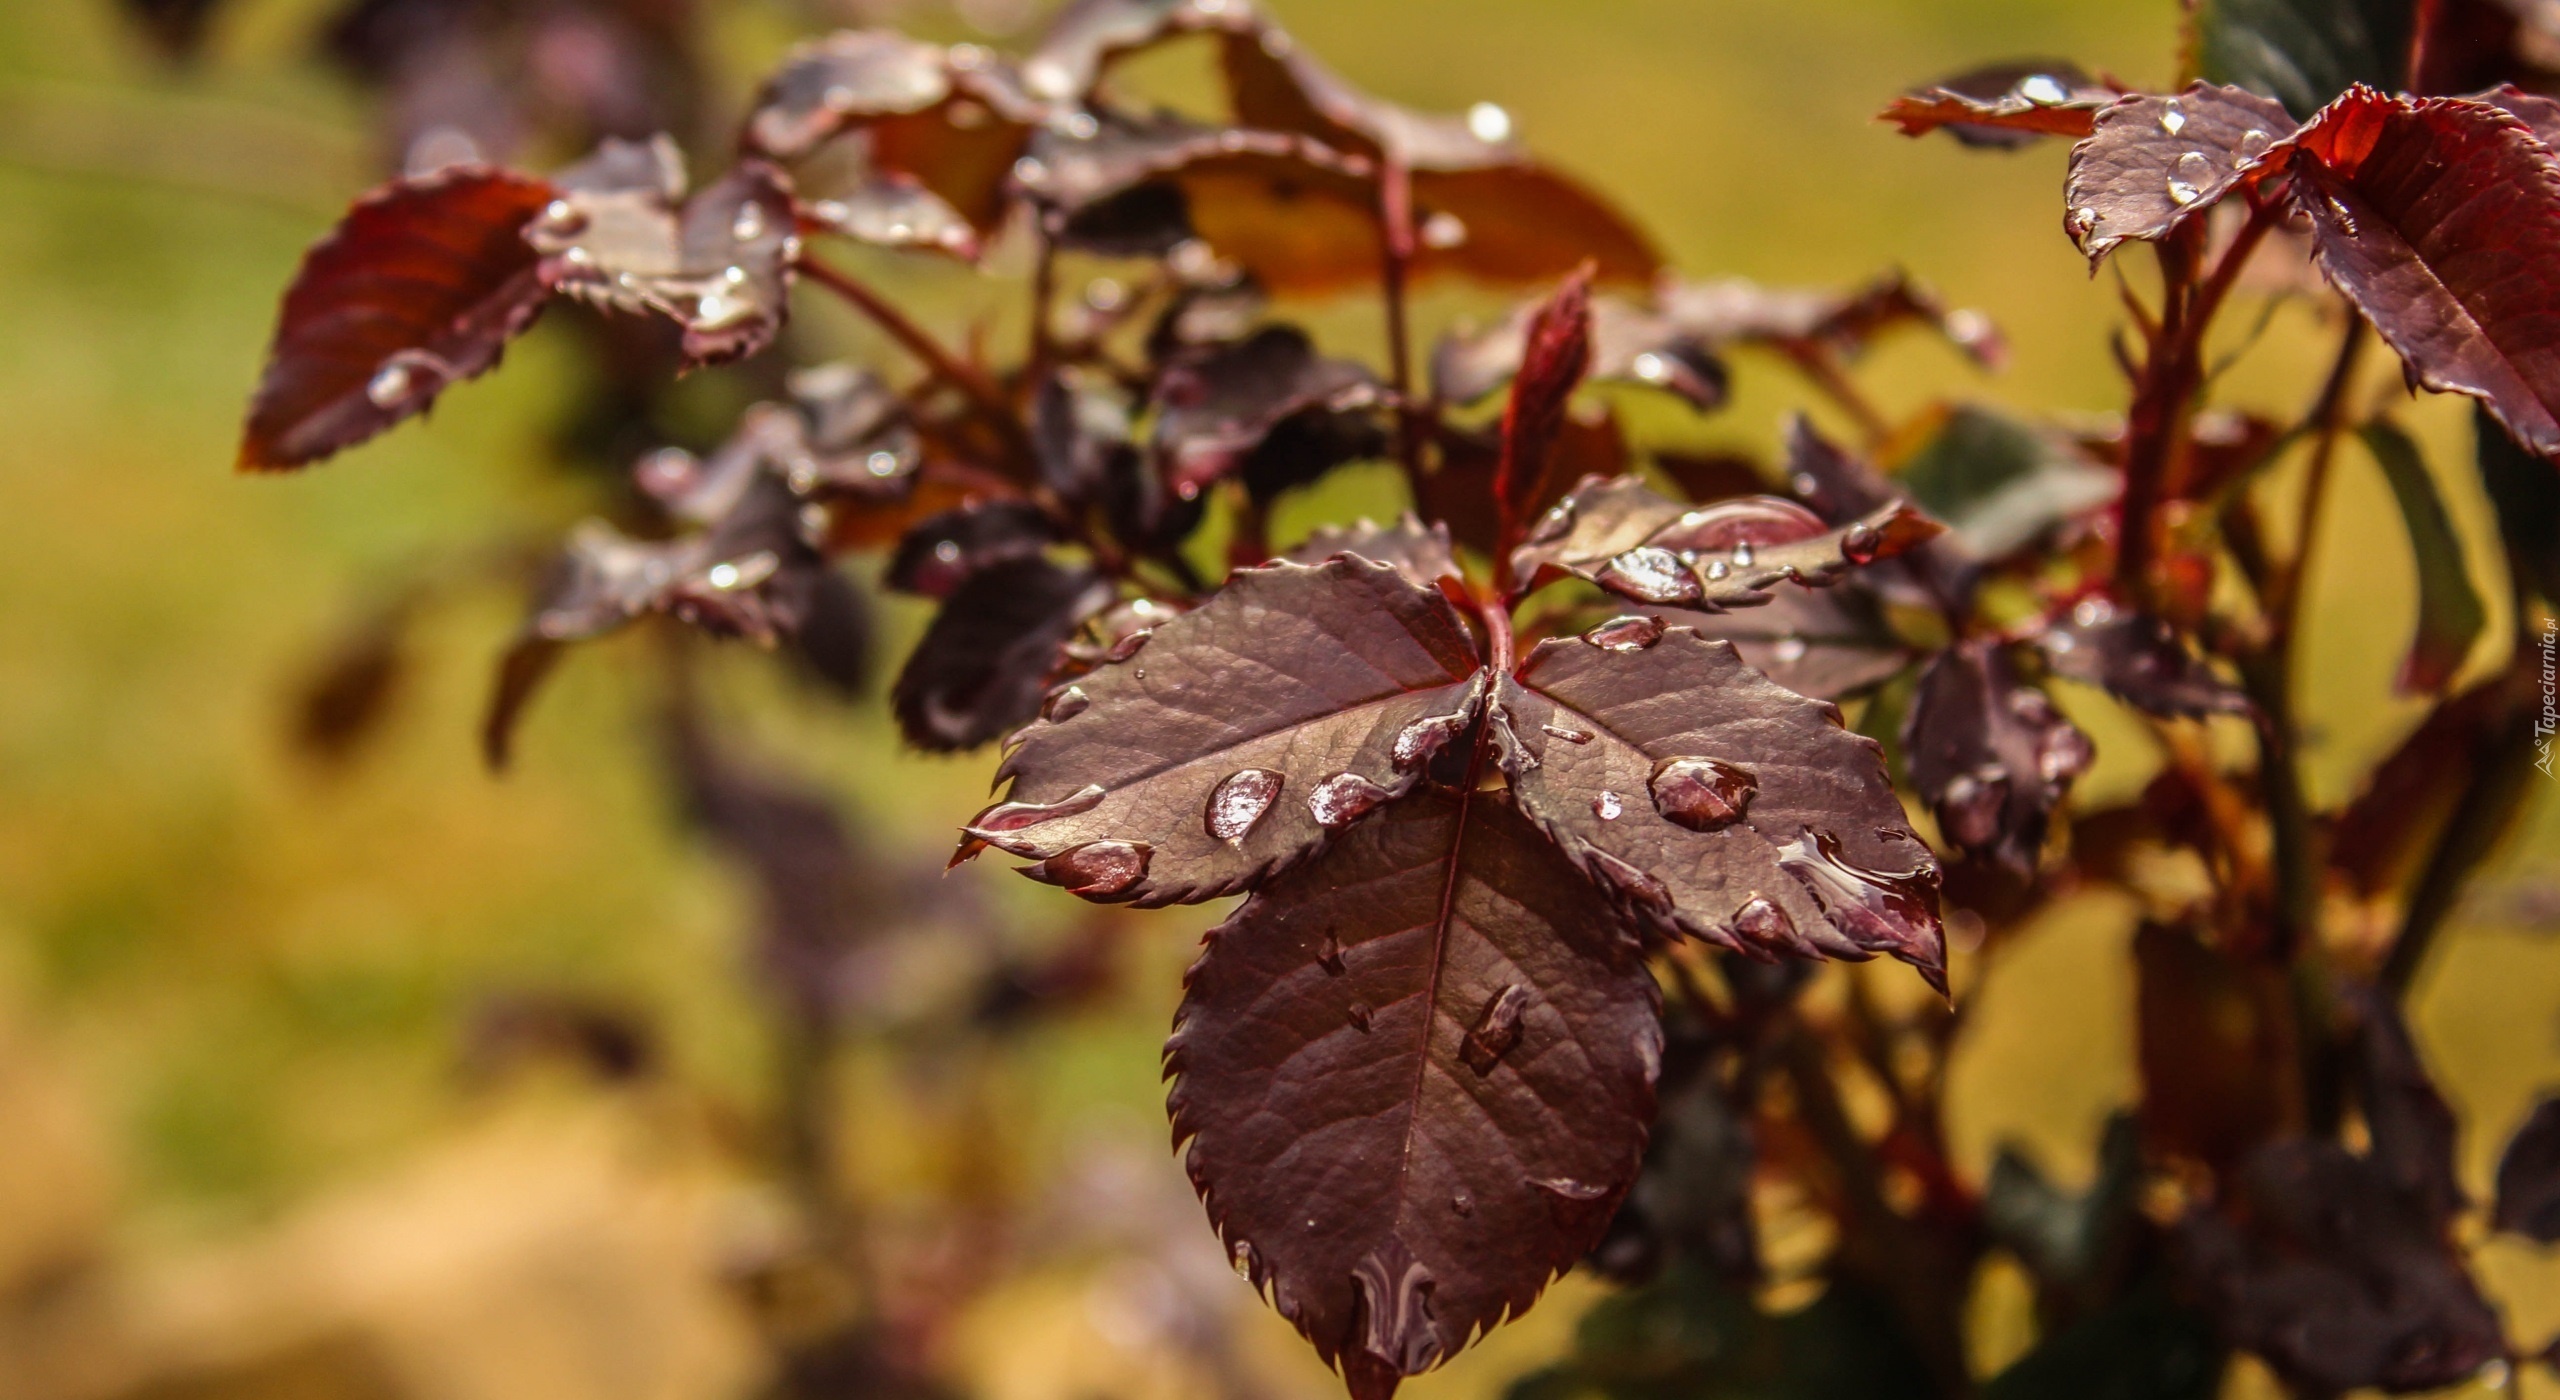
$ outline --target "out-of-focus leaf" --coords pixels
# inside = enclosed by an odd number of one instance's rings
[[[2205,0],[2192,11],[2194,47],[2204,76],[2211,82],[2234,85],[2277,99],[2298,116],[2306,117],[2357,83],[2387,91],[2403,87],[2413,5],[2406,0]]]
[[[663,135],[649,144],[607,140],[594,155],[554,177],[558,196],[524,231],[525,239],[541,256],[541,276],[553,289],[612,310],[663,315],[681,326],[687,362],[707,365],[755,354],[771,342],[787,319],[797,218],[791,183],[779,165],[749,157],[678,205],[686,180],[682,155]]]
[[[2234,1181],[2229,1212],[2203,1211],[2189,1217],[2181,1231],[2181,1269],[2227,1341],[2257,1354],[2288,1384],[2310,1394],[2336,1394],[2369,1387],[2404,1393],[2455,1385],[2509,1352],[2498,1319],[2466,1271],[2464,1260],[2420,1205],[2396,1189],[2382,1168],[2327,1141],[2287,1139],[2251,1152]]]
[[[1090,570],[1060,565],[1037,556],[992,565],[971,575],[948,598],[893,685],[892,706],[909,741],[930,751],[954,751],[992,742],[1035,716],[1063,645],[1085,619],[1108,605],[1114,593],[1110,583]]]
[[[1391,566],[1419,588],[1436,588],[1442,578],[1464,578],[1454,556],[1447,527],[1436,522],[1427,526],[1409,512],[1392,525],[1382,527],[1364,519],[1349,527],[1328,525],[1320,528],[1286,557],[1296,562],[1315,566],[1344,553]]]
[[[1741,1285],[1757,1280],[1760,1270],[1758,1244],[1749,1197],[1758,1156],[1747,1104],[1739,1102],[1723,1076],[1715,1038],[1694,1017],[1665,1010],[1663,1065],[1654,1127],[1639,1177],[1588,1262],[1617,1283],[1651,1282],[1673,1263],[1692,1260],[1719,1278]]]
[[[598,520],[585,523],[573,535],[553,579],[538,598],[527,632],[549,642],[570,642],[604,634],[647,612],[665,613],[719,635],[744,637],[767,645],[796,632],[807,613],[823,566],[796,497],[778,479],[759,477],[740,493],[734,506],[706,531],[665,542],[635,541]]]
[[[524,231],[554,199],[553,187],[540,179],[489,169],[456,168],[386,186],[356,203],[333,232],[310,249],[283,301],[276,335],[251,408],[238,461],[244,471],[297,467],[328,456],[430,406],[445,387],[493,368],[507,342],[531,324],[548,297]]]
[[[1237,1265],[1345,1376],[1357,1400],[1382,1400],[1530,1302],[1595,1243],[1639,1170],[1660,1062],[1657,993],[1638,946],[1502,793],[1432,791],[1346,833],[1313,862],[1265,887],[1207,939],[1166,1051],[1175,1138],[1188,1141],[1187,1167]]]
[[[372,611],[332,643],[296,686],[290,734],[298,752],[323,764],[341,765],[356,755],[392,712],[408,673],[407,647],[415,609],[407,599]]]
[[[1914,788],[1930,807],[1946,840],[1967,854],[1995,858],[2023,876],[2034,874],[2051,816],[2096,756],[2091,740],[2061,715],[2041,690],[2027,684],[2005,646],[1990,639],[1962,641],[1939,654],[1922,673],[1903,731],[1905,762]]]
[[[2362,437],[2389,482],[2407,529],[2417,568],[2419,613],[2415,635],[2394,685],[2403,694],[2441,692],[2450,682],[2487,625],[2486,609],[2469,577],[2460,540],[2415,441],[2394,424],[2378,421],[2363,428]]]
[[[1141,122],[1114,116],[1091,129],[1046,129],[1036,136],[1018,174],[1024,192],[1054,214],[1062,246],[1107,256],[1162,256],[1194,237],[1274,293],[1321,292],[1375,280],[1380,265],[1374,166],[1297,133],[1223,130],[1162,116]]]
[[[1708,504],[1740,496],[1760,494],[1767,488],[1758,460],[1748,454],[1716,451],[1694,452],[1655,452],[1652,465],[1693,503]]]
[[[2355,1022],[2355,1081],[2370,1140],[2369,1161],[2391,1186],[2441,1227],[2468,1203],[2457,1174],[2458,1123],[2419,1057],[2411,1032],[2395,1000],[2370,986],[2343,985],[2339,998]]]
[[[1132,452],[1133,425],[1129,400],[1120,388],[1079,373],[1060,371],[1047,376],[1034,392],[1033,435],[1041,481],[1063,502],[1082,503],[1092,499],[1112,472],[1114,457]]]
[[[1901,958],[1943,990],[1944,952],[1936,905],[1937,865],[1904,818],[1875,741],[1842,728],[1837,707],[1790,693],[1745,666],[1732,646],[1632,616],[1578,637],[1541,642],[1513,676],[1499,680],[1492,717],[1497,748],[1522,808],[1585,872],[1653,927],[1719,944],[1753,957]]]
[[[1443,425],[1438,440],[1438,462],[1415,484],[1417,509],[1425,516],[1445,523],[1458,543],[1488,555],[1498,547],[1499,520],[1492,492],[1502,457],[1499,431],[1472,431]],[[1623,426],[1608,406],[1583,402],[1566,415],[1553,449],[1553,468],[1545,474],[1540,495],[1522,511],[1523,518],[1538,515],[1558,504],[1572,484],[1592,478],[1616,478],[1635,465]]]
[[[2090,134],[2096,112],[2122,95],[2116,88],[2096,81],[2068,61],[2029,60],[2008,62],[1950,77],[1895,99],[1878,116],[1914,138],[1942,129],[1967,146],[2014,150],[2045,137],[2083,138]]]
[[[2511,573],[2547,603],[2560,604],[2560,469],[2517,446],[2485,408],[2477,408],[2474,415],[2475,455],[2482,484],[2495,510]]]
[[[1901,1332],[1888,1305],[1850,1283],[1835,1281],[1813,1302],[1789,1314],[1761,1312],[1747,1289],[1716,1279],[1701,1265],[1681,1263],[1651,1285],[1605,1298],[1584,1317],[1570,1358],[1514,1383],[1506,1400],[1862,1400],[1935,1394],[1938,1385]]]
[[[1340,556],[1314,567],[1285,562],[1239,572],[1209,603],[1132,637],[1121,655],[1054,694],[1041,719],[1022,732],[998,773],[1011,792],[970,823],[965,855],[983,843],[1034,861],[1032,874],[1090,897],[1157,905],[1233,894],[1304,858],[1327,838],[1413,788],[1430,758],[1468,731],[1482,703],[1481,661],[1460,617],[1436,589],[1419,586],[1385,563]]]
[[[2331,872],[2357,894],[2368,899],[2400,886],[2483,778],[2492,777],[2523,748],[2526,766],[2533,766],[2532,748],[2540,699],[2535,676],[2519,669],[2441,703],[2372,772],[2336,820],[2329,843]],[[2549,465],[2532,461],[2531,466],[2546,471]]]
[[[1983,1400],[2210,1400],[2221,1393],[2225,1360],[2209,1319],[2178,1303],[2164,1287],[2144,1286],[2118,1303],[2047,1338],[1980,1389]]]
[[[887,585],[893,589],[946,600],[974,574],[994,565],[1035,557],[1059,537],[1055,523],[1038,507],[1025,502],[996,502],[935,515],[917,524],[899,543],[884,574]]]
[[[2294,1063],[2285,1027],[2272,1013],[2264,988],[2247,970],[2185,928],[2155,923],[2143,926],[2136,935],[2138,1059],[2143,1085],[2141,1117],[2145,1138],[2154,1152],[2196,1159],[2223,1170],[2284,1128],[2293,1109],[2283,1093]]]
[[[1553,466],[1554,446],[1562,430],[1570,399],[1591,366],[1590,276],[1587,269],[1576,273],[1533,315],[1526,328],[1520,370],[1512,385],[1501,424],[1502,458],[1493,482],[1497,505],[1506,520],[1519,521],[1538,496]]]
[[[1667,390],[1702,412],[1720,407],[1728,396],[1728,368],[1704,338],[1655,313],[1640,310],[1614,298],[1592,299],[1589,377],[1595,381],[1633,383]],[[1537,307],[1524,307],[1503,325],[1474,335],[1451,334],[1435,348],[1431,366],[1435,391],[1446,401],[1470,404],[1491,394],[1518,373]]]
[[[876,627],[869,598],[863,588],[840,571],[829,568],[820,573],[807,610],[792,640],[793,651],[807,675],[841,699],[857,699],[869,690],[873,674]]]
[[[2539,1102],[2505,1147],[2497,1171],[2494,1222],[2498,1229],[2521,1234],[2542,1244],[2560,1243],[2560,1098],[2546,1097]]]
[[[1853,577],[1822,589],[1778,589],[1765,604],[1718,614],[1669,609],[1659,615],[1666,625],[1690,627],[1707,639],[1732,642],[1746,663],[1791,691],[1816,699],[1835,700],[1873,688],[1902,670],[1914,657],[1889,626],[1876,594]]]
[[[2132,1115],[2120,1113],[2109,1118],[2099,1145],[2097,1178],[2087,1192],[2074,1196],[2057,1189],[2029,1159],[2007,1145],[1997,1153],[1984,1192],[1984,1223],[1994,1238],[2012,1250],[2044,1287],[2078,1294],[2097,1284],[2132,1219],[2143,1179],[2139,1126]]]
[[[1948,525],[1954,543],[1981,560],[2005,560],[2065,524],[2112,502],[2121,490],[2121,475],[2082,457],[2063,440],[1976,405],[1962,405],[1947,411],[1936,432],[1903,463],[1897,475],[1900,486],[1922,509]]]
[[[2173,97],[2139,96],[2117,103],[2098,114],[2092,135],[2074,149],[2066,182],[2066,227],[2094,264],[2126,241],[2160,241],[2243,185],[2254,183],[2288,149],[2298,124],[2279,102],[2239,88],[2198,82]]]
[[[646,1079],[658,1070],[662,1051],[652,1026],[629,1008],[591,997],[554,993],[519,992],[491,997],[473,1010],[462,1036],[462,1068],[470,1078],[486,1081],[541,1055],[564,1060],[610,1083]]]
[[[165,55],[176,60],[193,60],[201,49],[212,21],[221,7],[221,0],[124,0],[119,7]]]
[[[503,772],[512,762],[514,733],[531,701],[565,653],[564,644],[532,636],[522,636],[502,654],[481,729],[481,747],[484,763],[493,772]]]
[[[935,251],[973,261],[984,251],[979,232],[964,214],[913,176],[895,172],[873,172],[851,188],[807,200],[803,217],[818,229],[878,247]]]
[[[1824,532],[1821,521],[1802,507],[1775,497],[1746,497],[1694,508],[1664,498],[1633,477],[1585,481],[1540,520],[1512,558],[1513,577],[1530,589],[1570,573],[1641,604],[1714,612],[1761,605],[1779,583],[1820,588],[1852,570],[1895,557],[1935,536],[1942,527],[1903,502],[1891,502],[1842,529]]]
[[[1307,418],[1371,417],[1383,402],[1383,389],[1366,369],[1353,362],[1320,357],[1304,332],[1294,327],[1272,326],[1239,343],[1177,360],[1162,372],[1155,387],[1156,417],[1154,440],[1168,483],[1186,500],[1228,474],[1253,468],[1255,456],[1268,449],[1276,459],[1264,468],[1281,486],[1299,484],[1312,465],[1318,473],[1351,458],[1337,458],[1326,448],[1358,448],[1376,437],[1323,435],[1307,424],[1284,436],[1278,432],[1284,423]]]
[[[2255,707],[2242,690],[2215,674],[2179,637],[2166,621],[2145,615],[2120,612],[2103,599],[2090,598],[2038,637],[2038,644],[2056,673],[2099,687],[2134,707],[2156,715],[2195,718],[2214,714],[2255,715]]]
[[[1817,350],[1852,359],[1889,331],[1909,326],[1935,329],[1976,363],[1995,370],[2006,362],[2007,344],[1995,324],[1977,311],[1948,308],[1931,289],[1895,269],[1849,291],[1769,288],[1741,279],[1673,284],[1662,293],[1661,312],[1672,326],[1713,346],[1738,345],[1764,346],[1794,355]]]

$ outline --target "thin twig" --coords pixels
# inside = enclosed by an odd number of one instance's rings
[[[1415,405],[1408,305],[1410,265],[1415,251],[1410,170],[1399,160],[1389,159],[1382,172],[1379,203],[1382,227],[1382,282],[1390,381],[1396,397],[1397,455],[1411,485],[1418,495],[1422,468],[1420,432]]]
[[[908,317],[904,312],[854,276],[805,254],[795,265],[804,276],[845,300],[879,327],[930,371],[962,393],[981,417],[1005,437],[1008,446],[1022,453],[1026,461],[1032,459],[1032,443],[1013,404],[996,384]]]

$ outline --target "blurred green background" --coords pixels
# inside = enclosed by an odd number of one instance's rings
[[[364,102],[310,58],[313,0],[237,0],[192,72],[160,63],[100,0],[0,4],[0,300],[16,318],[0,363],[0,1111],[0,1396],[334,1395],[346,1370],[390,1365],[415,1395],[687,1397],[752,1393],[766,1365],[721,1284],[772,1231],[777,1207],[728,1163],[771,1091],[773,1050],[746,962],[751,892],[676,826],[632,679],[652,658],[634,638],[582,650],[533,713],[512,775],[486,776],[472,747],[488,666],[516,617],[495,588],[434,614],[379,748],[345,772],[315,768],[287,742],[290,693],[329,637],[423,561],[560,532],[591,505],[547,445],[572,346],[548,326],[426,421],[301,477],[241,479],[230,468],[239,417],[295,259],[379,169]],[[2120,407],[2105,340],[2115,299],[2060,234],[2060,148],[1993,156],[1897,137],[1871,113],[1909,82],[2009,55],[2065,55],[2139,85],[2172,75],[2177,6],[2056,0],[1273,0],[1281,21],[1359,83],[1414,106],[1503,103],[1533,146],[1625,202],[1688,273],[1837,286],[1898,263],[2008,330],[2015,366],[1986,382],[1936,344],[1895,341],[1866,377],[1896,413],[1959,394],[2065,415]],[[1128,1228],[1036,1248],[946,1336],[936,1367],[985,1395],[1026,1399],[1203,1394],[1148,1309],[1204,1252],[1252,1394],[1331,1393],[1282,1325],[1226,1278],[1163,1138],[1156,1052],[1204,911],[1144,920],[1130,987],[1101,1007],[1002,1044],[972,1070],[993,1164],[949,1161],[951,1098],[857,1053],[838,1117],[847,1168],[892,1227],[973,1189],[1076,1215],[1079,1190],[1115,1200]],[[1955,1128],[1967,1164],[2014,1137],[2076,1176],[2103,1115],[2132,1095],[2128,906],[2077,901],[1969,987],[1981,1014],[1959,1065]],[[2560,1078],[2560,948],[2547,937],[2560,830],[2542,801],[2527,837],[2494,863],[2419,998],[2424,1047],[2466,1110],[2475,1189],[2533,1092]],[[904,754],[877,701],[853,710],[812,698],[749,657],[723,657],[712,701],[740,742],[847,797],[882,859],[934,864],[982,797],[989,760]],[[2318,801],[2336,803],[2417,712],[2384,696],[2413,612],[2409,562],[2379,474],[2352,463],[2320,558],[2311,679]],[[636,1009],[662,1036],[674,1091],[634,1104],[556,1082],[489,1091],[457,1075],[463,1025],[487,996],[568,989]],[[1407,1393],[1478,1398],[1556,1351],[1596,1287],[1569,1279],[1546,1308]],[[858,16],[708,4],[730,111],[794,35]],[[1077,912],[985,863],[949,876],[950,895],[987,901],[1000,944],[1037,950],[1065,935]],[[2225,395],[2281,413],[2308,399],[2319,353],[2289,312]],[[1748,363],[1733,409],[1657,433],[1765,448],[1797,391]],[[2502,1243],[2489,1266],[2528,1345],[2560,1326],[2560,1265]],[[2410,404],[2459,519],[2485,539],[2459,407]],[[995,289],[881,260],[872,270],[954,335]],[[2022,1343],[2024,1299],[1986,1288],[1980,1344]],[[2111,751],[2087,793],[2124,792],[2148,767],[2138,744]],[[1374,316],[1349,306],[1319,322],[1343,352],[1369,354]],[[43,1313],[70,1280],[107,1278],[74,1323]],[[842,317],[811,314],[819,343],[877,349]],[[967,21],[922,2],[895,17],[958,38]],[[332,1337],[391,1337],[357,1362]],[[896,603],[889,632],[912,636],[921,607]],[[1441,297],[1435,317],[1490,308]]]

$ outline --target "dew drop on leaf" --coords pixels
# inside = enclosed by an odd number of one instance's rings
[[[1333,932],[1328,931],[1319,944],[1315,954],[1318,965],[1330,976],[1341,976],[1346,972],[1347,966],[1342,946]]]
[[[1757,787],[1757,776],[1743,767],[1704,757],[1673,757],[1657,763],[1649,783],[1655,808],[1667,821],[1695,832],[1718,831],[1741,819]]]
[[[1386,789],[1358,774],[1345,772],[1323,780],[1308,795],[1308,808],[1318,825],[1328,830],[1336,830],[1356,822],[1389,799],[1390,794]]]
[[[1949,839],[1961,847],[1976,848],[1988,846],[1997,840],[2011,787],[2007,770],[1993,763],[1949,781],[1938,803],[1937,813]]]
[[[2199,152],[2188,152],[2179,157],[2167,182],[2167,193],[2173,202],[2183,207],[2192,204],[2201,197],[2202,188],[2214,180],[2216,173],[2211,161]]]
[[[1539,727],[1544,733],[1565,743],[1576,745],[1585,745],[1592,741],[1593,735],[1588,732],[1552,724],[1543,724]]]
[[[1615,821],[1623,812],[1622,798],[1613,791],[1604,790],[1594,799],[1592,806],[1595,813],[1602,821]]]
[[[1842,538],[1841,547],[1843,556],[1852,564],[1865,565],[1875,562],[1881,548],[1882,536],[1871,524],[1859,523],[1851,527]]]
[[[1246,768],[1228,776],[1212,789],[1203,814],[1204,827],[1211,838],[1238,845],[1275,802],[1284,784],[1284,775],[1268,769]]]
[[[2060,783],[2084,774],[2095,760],[2093,742],[2075,726],[2063,724],[2047,731],[2039,748],[2037,758],[2040,775],[2046,783]]]
[[[1794,923],[1784,910],[1768,899],[1756,895],[1738,908],[1732,920],[1734,930],[1746,940],[1756,945],[1775,950],[1791,949],[1798,937]]]
[[[2039,107],[2059,105],[2069,100],[2069,92],[2061,82],[2051,75],[2039,73],[2028,76],[2017,86],[2019,95]]]
[[[1658,642],[1663,632],[1662,624],[1651,616],[1629,615],[1613,619],[1583,634],[1583,640],[1606,651],[1633,652],[1647,650]]]
[[[2236,145],[2234,153],[2235,164],[2245,165],[2262,157],[2272,144],[2272,139],[2266,131],[2254,127],[2244,132]]]
[[[1103,800],[1106,791],[1098,785],[1090,785],[1055,803],[1040,804],[1019,802],[1002,804],[985,813],[972,825],[975,831],[990,833],[1012,833],[1064,817],[1078,815],[1091,810]]]
[[[1372,1009],[1364,1002],[1354,1000],[1347,1008],[1347,1018],[1353,1028],[1364,1033],[1371,1029],[1373,1016]]]
[[[1772,647],[1772,657],[1781,664],[1792,664],[1803,660],[1808,651],[1808,645],[1802,636],[1788,635],[1777,640]]]
[[[1398,772],[1411,772],[1426,763],[1466,727],[1468,717],[1462,713],[1423,717],[1408,725],[1395,736],[1391,752],[1391,763]]]
[[[1695,602],[1702,594],[1702,587],[1677,556],[1664,549],[1648,546],[1630,550],[1607,561],[1596,573],[1596,581],[1612,591],[1648,603],[1669,606]]]
[[[1152,847],[1142,843],[1108,840],[1087,843],[1041,862],[1025,872],[1040,881],[1061,886],[1076,895],[1091,898],[1107,898],[1127,891],[1144,879],[1152,854]]]
[[[1585,854],[1588,868],[1638,906],[1657,914],[1668,914],[1673,906],[1673,899],[1667,886],[1655,876],[1607,852],[1594,849]]]
[[[1091,699],[1080,686],[1069,685],[1052,694],[1044,705],[1043,718],[1053,723],[1062,723],[1083,713],[1090,707]]]
[[[2178,99],[2170,98],[2165,101],[2157,123],[2166,135],[2175,136],[2182,132],[2187,123],[2187,118]]]
[[[1808,888],[1833,923],[1863,947],[1885,950],[1924,946],[1935,934],[1935,922],[1913,875],[1894,876],[1868,870],[1847,860],[1829,834],[1807,830],[1779,848],[1780,864]]]
[[[1238,1277],[1259,1286],[1258,1272],[1259,1262],[1257,1254],[1250,1242],[1239,1239],[1233,1243],[1230,1252],[1231,1265]]]
[[[1463,1039],[1460,1054],[1465,1063],[1480,1076],[1486,1075],[1520,1040],[1522,1017],[1532,997],[1529,989],[1516,983],[1506,986],[1489,1001]]]
[[[395,361],[385,365],[367,382],[366,396],[376,407],[389,408],[396,406],[408,396],[412,385],[412,376],[406,365]]]
[[[1736,568],[1745,569],[1753,567],[1756,561],[1754,546],[1747,540],[1736,545],[1733,551],[1733,563]]]
[[[1452,1195],[1450,1205],[1453,1212],[1462,1218],[1471,1216],[1474,1211],[1474,1203],[1470,1194],[1460,1190]]]

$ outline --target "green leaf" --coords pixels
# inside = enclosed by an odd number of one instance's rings
[[[2298,118],[2307,119],[2330,100],[2360,81],[2387,92],[2402,88],[2411,21],[2409,0],[2207,0],[2195,10],[2195,45],[2202,76],[2208,81],[2239,86],[2279,99]]]
[[[2484,490],[2494,507],[2508,557],[2509,569],[2519,586],[2539,594],[2548,603],[2560,603],[2560,466],[2532,454],[2517,444],[2484,408],[2475,411],[2476,459]]]
[[[2396,681],[2397,689],[2408,694],[2440,692],[2452,680],[2486,625],[2486,610],[2468,575],[2460,540],[2414,440],[2395,425],[2378,421],[2363,428],[2362,437],[2389,481],[2406,523],[2418,570],[2419,614],[2416,633]]]
[[[1923,510],[1947,523],[1960,544],[1978,559],[1998,560],[2029,544],[2065,520],[2112,500],[2120,487],[2117,474],[2083,458],[2059,440],[1987,409],[1965,404],[1948,412],[1938,432],[1903,464],[1897,478]]]
[[[1653,1283],[1605,1300],[1584,1317],[1572,1356],[1513,1385],[1506,1400],[1857,1400],[1934,1394],[1935,1388],[1925,1368],[1904,1342],[1886,1304],[1849,1284],[1835,1280],[1821,1298],[1797,1312],[1777,1315],[1758,1310],[1747,1291],[1718,1281],[1705,1269],[1684,1261]]]
[[[2225,1358],[2216,1345],[2209,1321],[2171,1302],[2166,1289],[2155,1285],[2139,1290],[2115,1305],[2051,1336],[1981,1389],[1980,1400],[2209,1400],[2219,1392]]]

